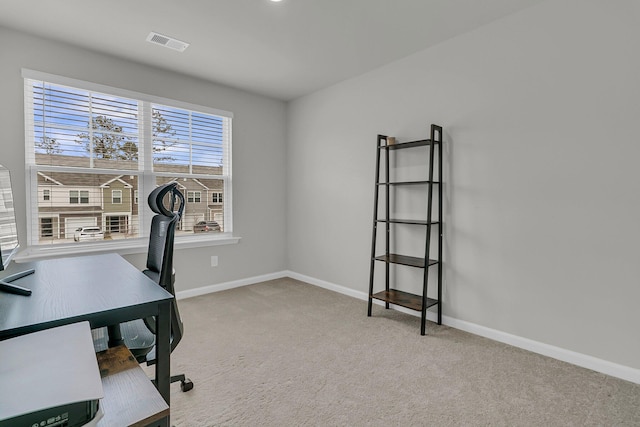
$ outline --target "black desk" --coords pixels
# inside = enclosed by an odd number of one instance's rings
[[[96,255],[45,260],[17,264],[13,262],[5,273],[9,274],[29,268],[35,268],[35,273],[20,280],[15,283],[29,288],[34,292],[28,297],[0,292],[0,340],[49,328],[87,320],[93,329],[149,316],[156,316],[156,338],[157,362],[155,369],[158,390],[166,402],[170,404],[170,316],[172,295],[154,282],[117,254]],[[43,349],[44,356],[53,349]]]

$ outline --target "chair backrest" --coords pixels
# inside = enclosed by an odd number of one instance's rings
[[[148,197],[148,203],[152,211],[157,214],[152,218],[147,260],[147,269],[142,272],[149,277],[173,295],[171,323],[171,350],[173,350],[183,336],[183,327],[175,297],[173,259],[174,240],[176,227],[182,216],[185,205],[184,195],[178,190],[177,183],[173,182],[156,188]]]

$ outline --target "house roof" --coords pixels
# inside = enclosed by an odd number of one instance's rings
[[[38,185],[47,185],[69,187],[95,187],[108,188],[115,182],[121,183],[123,187],[128,188],[137,187],[137,178],[134,174],[133,179],[131,176],[119,175],[116,176],[107,174],[94,174],[79,172],[80,173],[58,172],[38,172]]]

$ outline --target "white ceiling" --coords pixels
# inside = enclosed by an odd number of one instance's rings
[[[0,0],[0,25],[174,71],[283,100],[290,100],[363,73],[429,47],[535,4],[543,0],[283,0],[277,3],[264,0]],[[184,54],[144,41],[151,30],[191,43]]]

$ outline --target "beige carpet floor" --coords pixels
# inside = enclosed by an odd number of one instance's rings
[[[419,336],[419,318],[374,306],[374,317],[366,317],[366,302],[290,279],[282,279],[178,301],[185,326],[185,336],[172,355],[172,371],[186,373],[196,385],[192,391],[183,394],[177,384],[172,385],[171,404],[172,424],[179,427],[226,426],[640,426],[640,386],[448,327],[428,323],[428,336]]]

